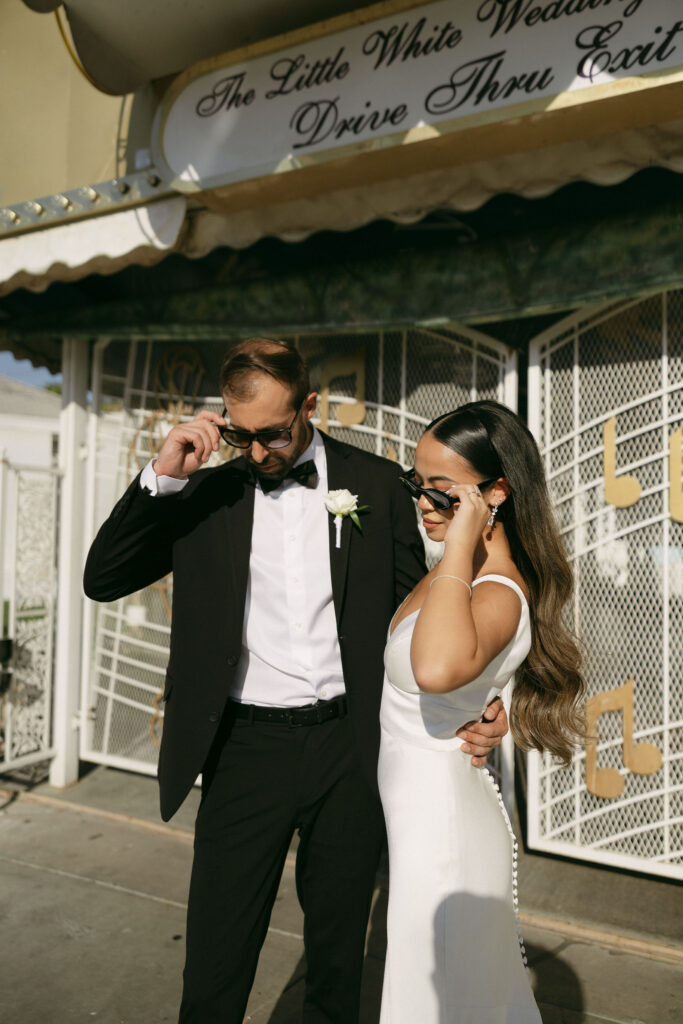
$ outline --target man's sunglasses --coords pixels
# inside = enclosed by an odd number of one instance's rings
[[[441,490],[421,487],[416,483],[414,470],[411,470],[403,476],[399,477],[400,481],[413,497],[417,499],[423,494],[435,509],[446,511],[461,501],[458,497],[452,497]],[[480,491],[486,490],[496,482],[498,477],[487,480],[481,481],[476,484]]]
[[[221,436],[228,444],[241,449],[248,449],[255,440],[264,448],[271,450],[286,448],[292,441],[292,429],[302,407],[300,406],[288,427],[252,433],[247,431],[235,429],[229,426],[224,427],[216,425]],[[221,415],[225,418],[227,410],[224,405]]]

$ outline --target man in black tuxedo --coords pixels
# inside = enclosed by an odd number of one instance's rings
[[[158,455],[132,483],[98,533],[87,559],[84,581],[87,596],[107,602],[139,590],[173,571],[173,611],[159,774],[162,818],[169,820],[201,772],[202,786],[188,914],[187,953],[180,1021],[186,1024],[241,1024],[288,848],[298,829],[297,890],[304,911],[307,969],[304,1024],[356,1024],[365,935],[384,824],[375,785],[384,645],[392,612],[426,572],[413,502],[398,482],[399,466],[322,435],[309,424],[317,403],[305,367],[293,346],[280,342],[253,338],[229,351],[220,374],[228,419],[207,411],[171,430]],[[464,730],[468,751],[477,765],[508,729],[502,705],[492,705],[484,721]],[[325,507],[327,491],[348,490],[366,510],[338,518]],[[219,444],[219,435],[245,452],[242,458],[197,473]]]

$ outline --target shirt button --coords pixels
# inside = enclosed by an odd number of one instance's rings
[[[227,664],[230,666],[235,666],[237,663],[237,659],[236,657],[231,655],[227,657]]]
[[[218,722],[220,717],[219,713],[215,711],[210,713],[209,717],[209,721],[213,723]]]
[[[291,535],[290,534],[289,539],[291,542],[295,541],[296,538],[295,535]]]

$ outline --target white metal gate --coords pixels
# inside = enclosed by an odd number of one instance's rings
[[[494,398],[516,407],[516,358],[511,349],[472,330],[454,325],[448,327],[307,335],[294,339],[312,370],[312,384],[320,393],[317,422],[334,437],[408,465],[424,425],[439,414],[475,398]],[[119,494],[150,457],[172,425],[206,407],[220,412],[223,402],[216,392],[218,370],[226,345],[215,343],[187,344],[110,342],[97,346],[92,387],[94,400],[91,424],[88,503],[91,531],[107,516]],[[172,580],[168,578],[142,592],[103,606],[86,602],[84,666],[81,725],[81,756],[85,759],[149,773],[155,772],[163,714],[160,704],[168,652]],[[211,461],[231,456],[235,450],[224,448]],[[512,754],[508,748],[503,774],[508,777]],[[428,557],[434,558],[437,546],[426,540]]]
[[[576,591],[571,617],[586,647],[589,690],[586,744],[567,771],[534,754],[529,756],[529,843],[535,848],[662,875],[683,877],[683,505],[681,448],[683,416],[683,292],[679,291],[575,314],[541,336],[531,345],[529,379],[530,426],[540,444],[562,532],[575,573]]]
[[[59,477],[56,469],[11,465],[4,457],[0,459],[0,607],[2,611],[0,650],[0,773],[25,768],[52,757],[51,727],[56,577],[56,537],[58,486]]]

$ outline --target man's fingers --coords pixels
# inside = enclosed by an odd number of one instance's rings
[[[483,716],[487,721],[492,721],[505,709],[502,701],[499,697],[496,698],[488,705],[484,711]]]
[[[205,419],[200,422],[196,420],[187,424],[179,425],[175,428],[177,440],[185,445],[191,444],[197,457],[201,461],[206,461],[213,450],[217,450],[219,443],[219,435],[215,424]]]
[[[466,730],[461,736],[463,743],[463,751],[467,746],[471,749],[465,751],[475,754],[480,754],[489,752],[501,743],[501,738],[499,735],[485,736]]]
[[[207,431],[203,430],[197,426],[188,424],[186,426],[177,428],[176,440],[187,453],[191,448],[196,459],[200,462],[205,461],[213,447],[213,442]]]
[[[193,420],[178,424],[170,430],[161,447],[155,463],[155,472],[159,475],[168,475],[181,478],[196,471],[208,461],[213,451],[218,450],[220,437],[217,424],[225,424],[224,418],[208,410],[203,410]]]
[[[501,744],[502,737],[498,734],[493,734],[489,736],[476,733],[467,729],[460,737],[464,743],[480,747],[488,751]]]
[[[476,739],[465,742],[461,748],[463,753],[485,758],[496,746],[500,745],[500,737],[488,742],[482,742]]]
[[[210,410],[201,410],[194,419],[197,420],[207,420],[222,426],[226,425],[226,421],[224,417]]]
[[[458,729],[456,735],[464,739],[482,739],[486,742],[494,738],[501,739],[502,732],[495,720],[492,722],[471,722],[467,723],[460,729]]]
[[[472,756],[472,765],[479,768],[485,765],[488,754],[501,743],[502,736],[507,732],[507,718],[501,698],[497,698],[486,707],[483,716],[485,721],[469,721],[457,731],[456,735],[463,740],[462,752]]]
[[[209,410],[202,410],[194,419],[186,423],[177,425],[174,430],[178,432],[179,437],[185,436],[186,440],[192,444],[198,458],[206,462],[212,451],[218,450],[220,437],[217,425],[225,425],[226,421],[223,417]],[[198,443],[197,438],[201,438],[201,443]]]

